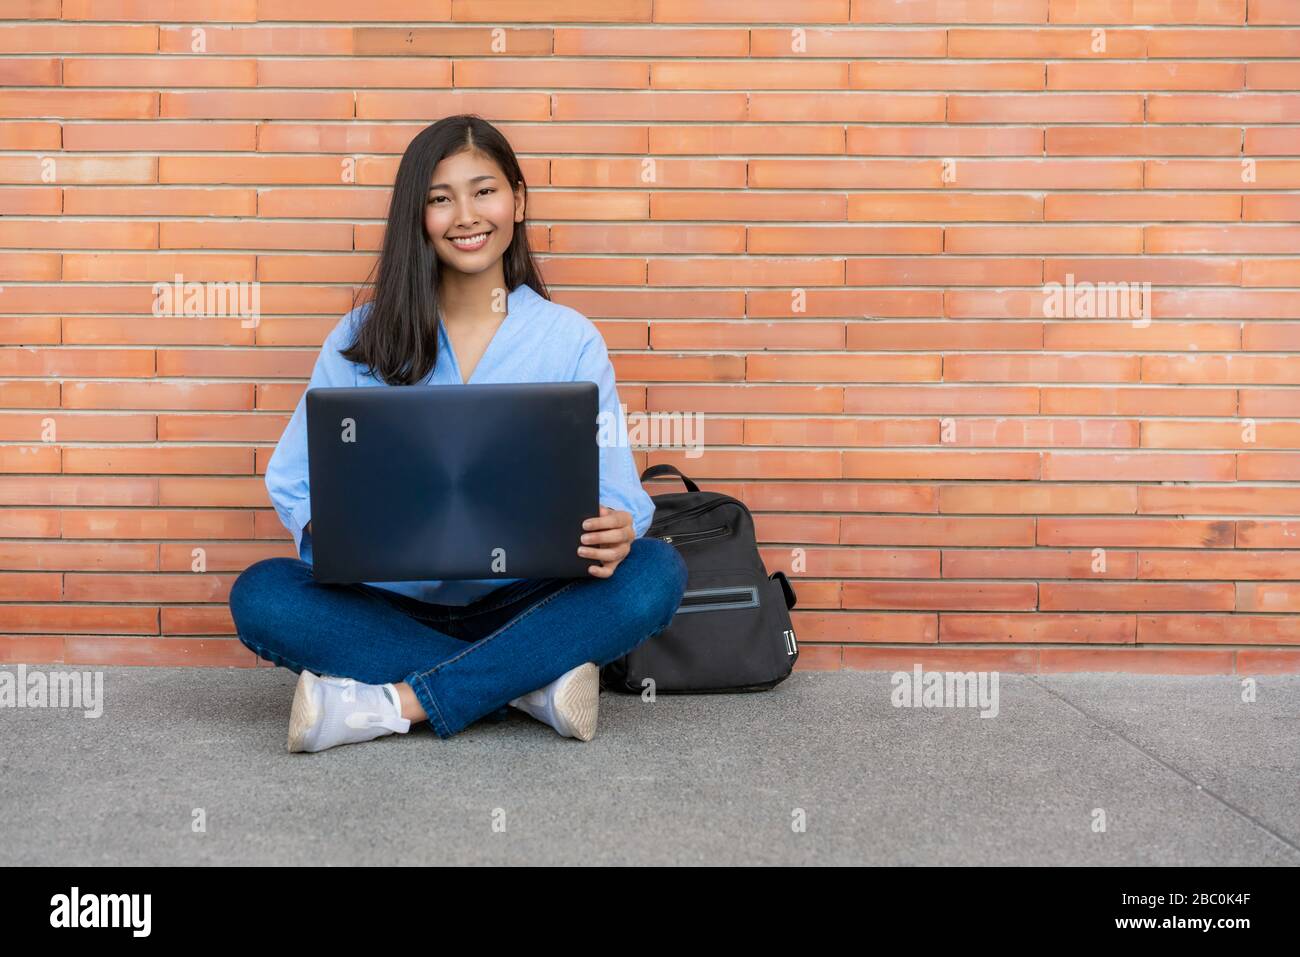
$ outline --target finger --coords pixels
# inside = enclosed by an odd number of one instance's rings
[[[626,550],[620,547],[602,548],[596,547],[584,546],[578,548],[578,554],[583,557],[596,559],[603,562],[620,559],[625,556]]]
[[[625,526],[601,531],[584,533],[580,538],[580,542],[585,545],[616,544],[630,541],[629,529]]]
[[[621,523],[619,516],[624,513],[608,510],[604,510],[600,516],[589,518],[583,521],[583,526],[584,530],[594,530],[618,527]]]
[[[614,561],[599,565],[594,565],[589,568],[590,573],[596,577],[607,578],[611,576],[619,565],[621,561]]]

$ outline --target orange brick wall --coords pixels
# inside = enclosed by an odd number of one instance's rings
[[[765,562],[797,579],[801,669],[979,667],[1012,671],[1297,672],[1300,659],[1300,0],[265,0],[5,0],[0,33],[0,515],[0,662],[253,665],[224,604],[239,570],[264,557],[295,553],[267,498],[261,476],[322,344],[373,264],[397,160],[413,133],[444,114],[474,111],[502,127],[520,154],[530,186],[531,236],[556,299],[592,317],[608,340],[628,410],[703,412],[708,451],[638,450],[639,465],[673,461],[705,485],[740,496],[754,509]],[[152,283],[185,280],[260,282],[262,318],[154,318]],[[1052,313],[1045,305],[1068,274],[1077,283],[1151,283],[1149,322]]]

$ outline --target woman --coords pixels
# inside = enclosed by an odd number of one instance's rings
[[[588,741],[595,733],[601,668],[668,626],[687,584],[685,563],[672,545],[644,536],[655,510],[635,471],[606,345],[592,323],[577,311],[551,302],[532,258],[525,230],[526,185],[513,150],[495,126],[474,115],[442,119],[417,135],[402,156],[394,185],[372,298],[343,317],[324,343],[307,387],[594,380],[606,421],[618,421],[619,442],[600,445],[600,514],[586,520],[577,553],[595,560],[588,578],[321,584],[313,580],[304,396],[267,464],[266,485],[276,512],[293,535],[300,558],[265,558],[246,569],[232,586],[229,602],[240,640],[260,657],[300,674],[291,711],[288,751],[314,751],[406,731],[426,719],[440,738],[450,737],[481,717],[502,720],[511,704],[572,738]]]

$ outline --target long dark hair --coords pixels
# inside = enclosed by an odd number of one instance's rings
[[[424,129],[410,142],[400,162],[393,187],[380,258],[363,289],[369,286],[373,291],[366,301],[372,303],[351,345],[339,353],[348,360],[365,366],[374,376],[389,385],[410,385],[424,380],[437,363],[439,308],[437,290],[441,265],[424,228],[425,206],[433,173],[441,159],[466,151],[478,151],[498,163],[512,191],[521,184],[526,198],[527,186],[512,146],[495,126],[473,113],[447,116]],[[525,283],[544,298],[550,299],[527,240],[527,205],[523,222],[515,224],[513,238],[503,256],[504,281],[508,292]]]

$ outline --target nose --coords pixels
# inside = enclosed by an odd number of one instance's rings
[[[479,225],[480,221],[474,208],[472,202],[465,204],[458,202],[456,213],[456,221],[459,228],[466,228]]]

